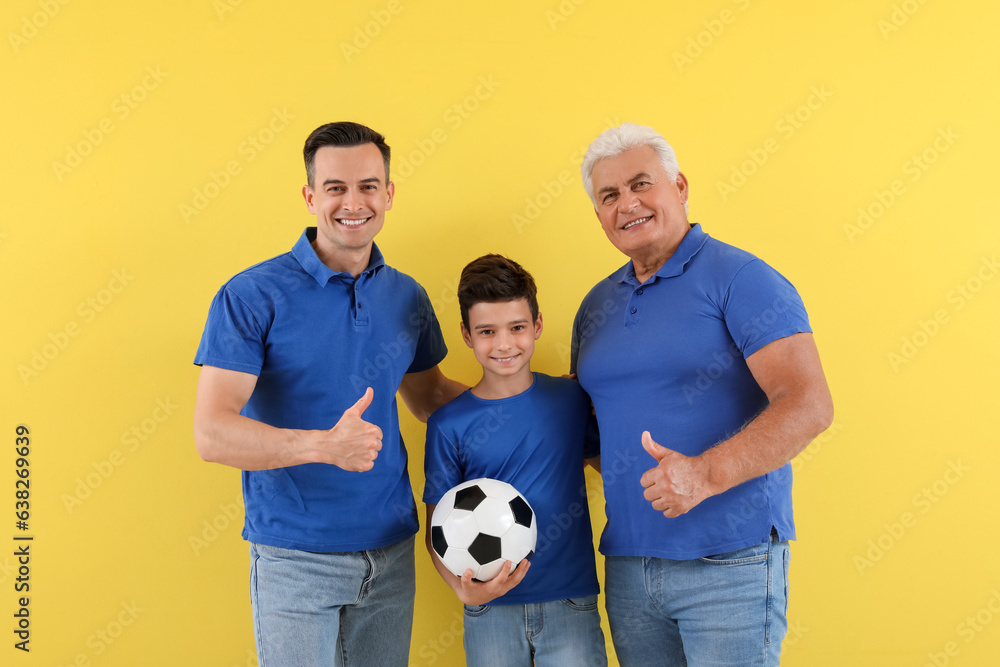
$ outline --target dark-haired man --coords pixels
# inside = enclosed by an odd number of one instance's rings
[[[433,309],[425,292],[412,278],[387,266],[374,241],[393,202],[394,185],[389,179],[390,150],[381,134],[356,123],[340,122],[318,127],[305,142],[304,154],[308,183],[301,189],[309,212],[316,216],[316,227],[307,227],[291,251],[238,273],[217,292],[194,363],[202,366],[195,410],[195,442],[202,459],[242,469],[246,521],[242,536],[250,542],[252,603],[258,658],[262,664],[317,665],[406,665],[408,658],[414,591],[414,536],[418,526],[394,396],[398,389],[410,410],[424,422],[433,411],[466,388],[445,378],[437,366],[447,352]]]

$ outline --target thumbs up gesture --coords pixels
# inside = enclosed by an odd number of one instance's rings
[[[654,441],[648,431],[642,433],[642,446],[656,462],[655,466],[644,473],[639,481],[644,488],[644,498],[651,502],[653,509],[660,511],[668,518],[675,518],[687,512],[712,494],[709,489],[708,467],[700,457],[689,457],[660,445]]]
[[[369,387],[361,398],[354,405],[347,409],[334,427],[326,432],[328,454],[327,461],[345,470],[362,472],[372,469],[382,445],[382,432],[379,427],[364,420],[362,416],[373,400],[373,389]]]

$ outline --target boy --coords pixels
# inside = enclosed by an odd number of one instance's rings
[[[533,278],[520,265],[499,255],[486,255],[464,267],[458,288],[463,338],[484,370],[480,382],[435,412],[428,422],[425,461],[426,482],[423,500],[427,505],[427,546],[438,572],[465,605],[464,638],[467,665],[556,665],[607,665],[606,650],[597,607],[598,586],[584,478],[584,459],[598,456],[596,438],[585,438],[589,429],[597,430],[589,398],[576,381],[531,372],[530,360],[542,328]],[[538,519],[538,542],[530,565],[525,559],[513,571],[509,560],[494,579],[484,582],[473,581],[471,569],[459,578],[446,569],[431,547],[430,521],[434,508],[448,489],[462,481],[483,476],[509,482],[528,500]]]

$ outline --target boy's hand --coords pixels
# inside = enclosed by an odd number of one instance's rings
[[[505,561],[499,573],[491,580],[484,582],[473,581],[473,572],[468,568],[460,579],[456,592],[460,600],[465,604],[471,606],[484,605],[501,596],[519,584],[523,579],[529,568],[530,564],[527,559],[523,559],[512,573],[511,570],[511,561]]]

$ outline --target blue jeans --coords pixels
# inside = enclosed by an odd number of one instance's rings
[[[365,551],[336,553],[315,553],[250,543],[251,564],[250,587],[258,662],[261,667],[292,666],[296,667],[369,665],[376,667],[407,665],[412,627],[415,584],[414,561],[414,537],[393,545]]]
[[[464,629],[464,644],[467,667],[567,667],[606,667],[607,657],[596,595],[567,599],[535,604],[465,606]]]
[[[618,659],[623,667],[652,665],[733,667],[774,666],[779,664],[781,645],[787,630],[787,612],[789,545],[773,536],[770,541],[732,552],[697,559],[681,561],[657,558],[612,556],[605,559],[606,575],[605,590],[611,633]]]

